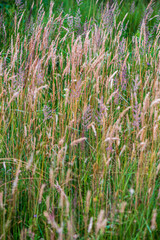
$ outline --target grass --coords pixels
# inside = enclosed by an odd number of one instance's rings
[[[107,4],[99,5],[95,2],[91,2],[87,20],[80,16],[85,8],[84,3],[77,7],[76,14],[70,12],[54,13],[54,7],[51,1],[49,11],[45,10],[42,5],[36,13],[34,8],[22,16],[18,15],[14,18],[13,31],[3,29],[2,48],[0,58],[0,194],[0,239],[116,239],[158,239],[160,232],[160,183],[159,179],[160,161],[160,96],[159,85],[160,81],[159,31],[160,27],[158,18],[154,3],[150,2],[138,24],[132,12],[119,12],[126,7],[116,3],[111,6]],[[127,21],[133,18],[135,22],[132,30]]]

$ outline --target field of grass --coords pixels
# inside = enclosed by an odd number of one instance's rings
[[[70,9],[71,1],[64,1],[64,6],[58,7],[58,1],[49,1],[51,7],[47,7],[43,1],[37,1],[33,4],[28,5],[19,0],[14,7],[6,7],[0,17],[0,195],[0,239],[70,240],[71,239],[114,240],[147,239],[158,240],[160,235],[160,12],[158,3],[151,1],[148,6],[139,1],[130,1],[130,5],[119,1],[111,4],[100,1],[72,1],[75,7]]]

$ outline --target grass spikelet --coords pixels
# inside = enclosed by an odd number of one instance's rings
[[[152,107],[160,103],[160,99],[156,99],[151,103],[151,107]]]
[[[50,185],[53,189],[54,185],[54,175],[53,168],[50,168],[49,177]]]
[[[124,213],[127,203],[128,202],[123,201],[120,205],[119,203],[119,211],[120,213]]]
[[[101,210],[98,216],[98,217],[96,225],[96,236],[98,234],[99,230],[105,231],[104,230],[106,226],[107,220],[108,219],[104,218],[104,212],[105,214],[104,210]]]
[[[20,169],[21,167],[21,161],[20,161],[17,168],[16,172],[16,176],[14,181],[13,182],[12,191],[12,195],[14,195],[17,188],[18,182],[18,178],[21,171]]]
[[[3,192],[0,192],[0,208],[3,209],[4,208],[3,203]]]
[[[152,214],[151,227],[152,230],[155,230],[157,226],[156,220],[157,216],[157,209],[154,209]]]
[[[82,138],[75,140],[71,142],[71,146],[74,146],[88,139],[86,137],[82,137]]]
[[[89,191],[87,192],[86,203],[86,214],[88,214],[89,210],[90,203],[91,195],[91,191]]]
[[[8,107],[9,107],[12,101],[19,96],[20,92],[20,91],[16,92],[15,92],[8,103]]]
[[[46,186],[46,184],[42,184],[41,189],[40,187],[39,198],[39,202],[38,200],[39,204],[42,202],[42,198],[44,190],[44,189]]]
[[[58,166],[64,164],[64,160],[66,155],[67,147],[67,143],[64,148],[63,146],[58,152],[57,157],[57,164]]]
[[[90,220],[88,228],[88,233],[90,233],[92,229],[93,225],[93,217],[91,217]]]
[[[26,165],[26,170],[29,170],[31,166],[33,161],[34,153],[32,152],[29,160],[27,164]]]
[[[57,232],[60,233],[62,232],[61,227],[60,229],[54,218],[54,216],[53,216],[46,211],[43,212],[45,213],[43,213],[46,218],[47,218],[49,224],[51,224],[51,226],[55,229],[56,229]]]

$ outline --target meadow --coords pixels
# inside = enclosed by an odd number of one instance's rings
[[[94,1],[65,1],[61,5],[56,1],[35,1],[35,3],[17,0],[13,6],[1,3],[0,30],[0,239],[68,240],[72,239],[113,240],[149,239],[158,240],[160,235],[160,4],[155,1],[151,1],[146,4],[142,1],[114,1],[110,2]]]

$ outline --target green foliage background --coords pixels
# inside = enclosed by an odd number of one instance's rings
[[[85,21],[89,21],[91,17],[98,19],[100,15],[101,8],[107,3],[107,1],[99,0],[98,2],[95,0],[84,0],[78,5],[77,1],[73,0],[66,0],[62,1],[56,0],[54,2],[54,10],[56,16],[59,12],[63,10],[63,14],[71,13],[74,17],[80,8],[81,20],[82,25]],[[117,21],[121,20],[127,13],[129,13],[125,21],[128,25],[126,33],[127,37],[131,39],[134,34],[139,31],[139,27],[142,19],[145,13],[146,6],[151,1],[145,0],[133,0],[129,1],[125,0],[121,3],[120,10],[119,18]],[[10,40],[9,36],[13,35],[14,23],[14,19],[15,13],[20,16],[22,12],[16,5],[14,0],[2,0],[0,3],[0,10],[1,14],[0,21],[0,49],[4,49],[7,45]],[[159,17],[152,19],[149,23],[149,28],[153,28],[156,23],[160,21],[160,6],[160,1],[154,1],[154,7],[153,12],[151,16],[158,15]],[[25,31],[24,30],[25,23],[29,17],[31,6],[33,2],[32,0],[26,0],[28,1],[21,0],[21,4],[24,4],[23,9],[24,7],[25,11],[22,23],[24,26],[21,27],[21,30]],[[37,15],[37,11],[40,5],[40,1],[35,0],[32,14],[32,18],[35,19]],[[50,4],[50,0],[42,0],[45,12],[48,12]],[[119,5],[121,0],[109,0],[110,4],[116,1]],[[4,24],[6,33],[5,34],[2,26],[4,22]],[[134,3],[134,11],[131,10]],[[3,43],[4,38],[7,40]]]

